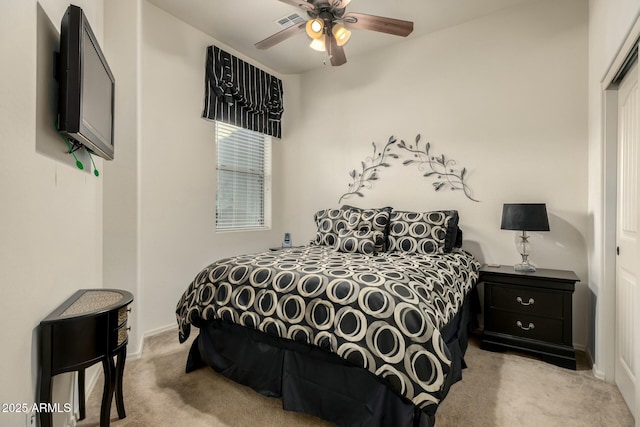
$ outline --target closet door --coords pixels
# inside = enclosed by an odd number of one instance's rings
[[[638,168],[640,164],[639,138],[640,132],[640,115],[638,85],[638,65],[636,64],[626,75],[618,90],[618,125],[617,220],[616,295],[616,328],[615,381],[631,411],[637,419],[640,415],[636,406],[636,381],[639,367],[637,363],[638,349],[638,334],[640,330],[637,323],[640,318],[638,311],[638,289],[640,274],[640,256],[638,232],[638,196],[639,192],[638,177]]]

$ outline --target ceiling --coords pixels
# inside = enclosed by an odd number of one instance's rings
[[[276,0],[147,0],[153,4],[246,56],[282,74],[294,74],[329,65],[326,53],[314,51],[308,47],[310,40],[303,32],[290,38],[267,50],[257,50],[253,44],[281,30],[275,21],[296,11],[294,7]],[[414,32],[407,38],[416,38],[435,31],[462,23],[513,5],[536,0],[352,0],[346,11],[350,11],[414,21]],[[353,30],[351,40],[344,46],[347,59],[398,43],[402,43],[406,38],[371,31]],[[349,67],[348,61],[343,67]]]

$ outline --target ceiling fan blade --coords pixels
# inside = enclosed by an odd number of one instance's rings
[[[346,7],[347,5],[351,0],[328,0],[330,6],[333,7],[340,9]]]
[[[345,27],[350,28],[370,30],[395,35],[406,37],[413,31],[413,22],[385,17],[364,14],[362,13],[352,12],[344,15],[344,23]]]
[[[304,30],[306,23],[307,22],[291,26],[272,35],[259,42],[255,43],[255,47],[262,50],[267,49],[283,41]]]
[[[326,43],[329,49],[328,54],[329,52],[330,60],[332,66],[339,66],[345,64],[347,61],[343,46],[338,46],[335,38],[331,35],[326,35]]]
[[[306,1],[302,0],[279,0],[279,1],[287,4],[297,8],[301,8],[303,9],[310,10],[314,9],[314,6]]]

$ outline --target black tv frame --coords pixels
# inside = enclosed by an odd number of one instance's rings
[[[70,5],[63,17],[61,23],[61,31],[58,76],[59,87],[58,110],[58,131],[74,141],[73,152],[81,143],[88,151],[110,161],[114,158],[114,130],[115,78],[98,43],[97,39],[81,7]],[[84,75],[83,58],[85,50],[83,32],[86,32],[111,83],[111,100],[110,119],[111,125],[110,140],[107,140],[96,133],[86,124],[90,124],[83,115]]]

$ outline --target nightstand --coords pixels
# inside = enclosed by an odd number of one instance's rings
[[[480,281],[484,283],[484,329],[481,348],[488,350],[503,350],[510,349],[534,353],[547,362],[570,369],[576,369],[575,351],[572,345],[572,294],[579,279],[573,271],[541,269],[531,273],[514,271],[513,266],[490,267],[485,264],[480,270]]]
[[[133,296],[130,292],[114,289],[84,289],[78,291],[46,317],[39,325],[38,404],[51,404],[53,376],[66,372],[78,371],[79,420],[85,419],[85,368],[102,361],[104,376],[104,384],[100,420],[100,427],[109,427],[111,404],[115,393],[118,416],[121,419],[126,417],[122,392],[123,388],[122,384],[128,338],[128,320],[129,306],[133,300]],[[40,427],[52,427],[52,413],[44,411],[40,413]],[[117,364],[113,363],[117,356]]]

